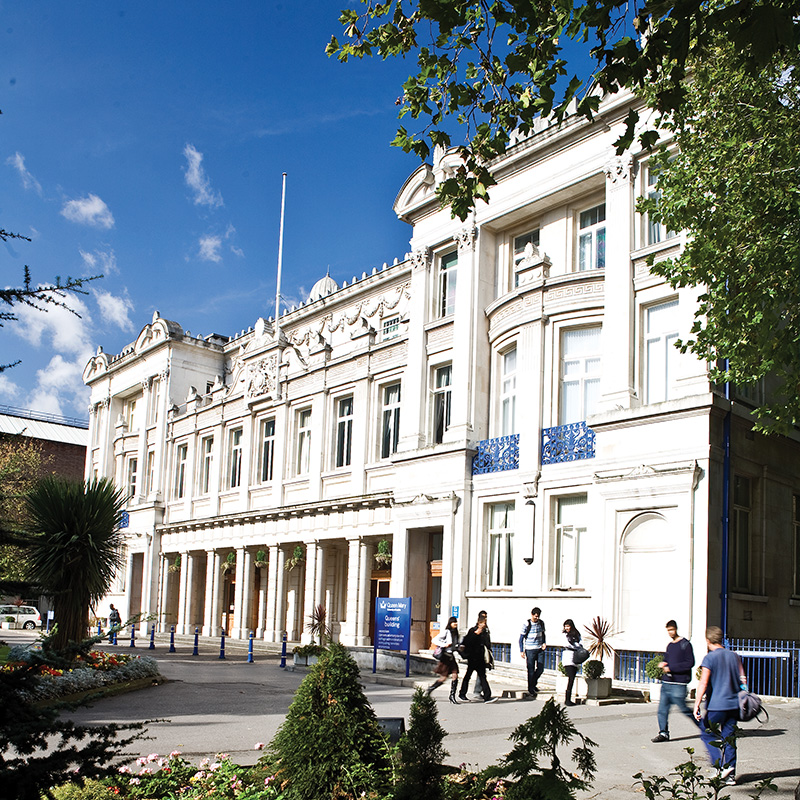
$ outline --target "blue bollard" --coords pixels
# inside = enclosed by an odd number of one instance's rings
[[[102,628],[101,623],[98,619],[97,630],[97,634],[98,636],[102,636]],[[50,621],[48,617],[48,624],[47,629],[49,632],[49,629]]]
[[[131,624],[131,631],[130,646],[131,648],[135,648],[135,624]]]
[[[254,633],[252,630],[249,635],[249,643],[247,663],[254,663],[253,653]]]
[[[221,640],[219,660],[225,660],[225,631],[223,627],[221,634]]]
[[[113,645],[117,645],[117,632],[118,631],[114,630],[112,636],[112,643]]]
[[[174,641],[175,631],[175,626],[173,625],[170,630],[170,646],[168,652],[172,653],[176,652]]]
[[[154,650],[155,648],[155,624],[153,624],[151,629],[150,636],[150,640],[149,649]]]
[[[194,637],[194,646],[192,656],[199,656],[199,629],[200,628],[196,627]]]
[[[282,635],[282,645],[280,665],[278,665],[282,668],[286,668],[287,640],[287,633],[285,630]]]

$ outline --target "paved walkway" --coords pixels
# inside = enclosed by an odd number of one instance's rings
[[[281,669],[276,655],[257,655],[254,663],[246,663],[246,648],[230,642],[223,662],[209,646],[206,654],[192,657],[190,647],[182,647],[172,655],[161,641],[154,652],[137,647],[136,653],[155,656],[168,683],[140,691],[103,699],[91,707],[73,712],[72,719],[86,723],[163,719],[148,728],[151,739],[135,744],[136,755],[177,750],[193,760],[228,752],[235,762],[251,764],[261,755],[254,747],[258,742],[269,742],[282,722],[295,691],[307,669]],[[688,757],[684,748],[694,747],[702,764],[706,755],[695,729],[687,717],[671,714],[672,741],[656,745],[649,741],[657,732],[654,703],[601,706],[576,706],[569,713],[579,731],[597,742],[598,773],[593,788],[582,798],[641,798],[632,777],[636,772],[665,775]],[[507,737],[515,727],[539,711],[547,694],[532,702],[505,698],[494,704],[475,703],[451,705],[444,687],[436,691],[440,722],[448,733],[444,743],[450,754],[447,763],[483,767],[495,762],[511,748]],[[800,777],[800,702],[788,701],[769,704],[770,721],[763,726],[747,722],[740,744],[739,773],[742,784],[729,790],[731,798],[749,798],[755,782],[771,775],[780,789],[768,797],[792,799]],[[362,676],[367,694],[379,717],[407,717],[414,682],[428,684],[427,676],[414,676],[409,681],[397,675],[373,675],[365,671]],[[493,682],[495,693],[522,688]],[[119,646],[117,650],[130,652],[130,648]]]

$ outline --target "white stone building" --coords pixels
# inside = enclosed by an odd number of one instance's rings
[[[193,336],[157,313],[132,345],[114,357],[98,351],[83,373],[92,395],[87,475],[110,475],[130,494],[128,568],[112,598],[125,612],[157,614],[162,629],[217,635],[223,626],[231,636],[309,641],[305,626],[314,605],[324,604],[336,638],[349,645],[369,645],[375,596],[413,597],[412,650],[422,649],[455,606],[462,631],[486,608],[494,642],[507,645],[513,663],[520,629],[533,604],[541,607],[552,639],[567,616],[581,626],[600,615],[621,631],[614,641],[621,650],[662,650],[669,617],[700,646],[704,627],[725,617],[730,635],[789,638],[800,622],[800,474],[797,438],[753,435],[746,401],[731,403],[709,382],[705,364],[671,346],[693,324],[697,292],[673,289],[649,272],[646,258],[674,255],[683,241],[635,213],[635,199],[653,189],[646,153],[613,156],[631,99],[616,96],[605,102],[593,123],[574,117],[560,126],[542,126],[495,165],[498,184],[465,225],[438,208],[433,189],[458,163],[445,152],[411,174],[395,200],[395,212],[413,228],[408,257],[339,286],[328,276],[321,279],[304,305],[234,336]],[[730,533],[723,533],[723,492],[730,491]],[[390,565],[376,561],[379,543],[393,553]],[[730,469],[726,474],[725,429],[730,429]],[[724,539],[728,538],[728,581],[723,581]]]

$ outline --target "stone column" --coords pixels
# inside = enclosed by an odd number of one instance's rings
[[[366,646],[370,644],[369,637],[369,626],[370,610],[369,606],[371,577],[371,568],[374,546],[362,540],[359,544],[359,562],[358,581],[360,589],[357,606],[358,610],[354,627],[355,627],[356,646]]]
[[[285,560],[285,551],[282,547],[277,547],[276,561],[275,602],[275,614],[273,632],[274,641],[282,641],[283,634],[286,629]],[[272,558],[272,552],[269,557]]]
[[[255,633],[255,638],[264,638],[266,622],[266,609],[267,591],[268,567],[256,567],[259,577],[258,608],[257,621],[257,625]]]
[[[639,402],[635,399],[634,366],[636,353],[634,295],[630,253],[633,237],[634,202],[632,158],[628,153],[623,156],[613,156],[606,166],[606,220],[605,307],[602,331],[602,365],[600,411],[631,407]]]
[[[219,569],[216,565],[217,554],[212,550],[206,550],[206,559],[205,591],[204,612],[204,616],[202,626],[202,635],[207,637],[214,635],[213,623],[214,585],[214,578],[218,573]]]
[[[346,623],[342,632],[341,639],[342,643],[351,646],[356,646],[358,637],[359,604],[362,598],[363,590],[363,584],[361,584],[361,543],[358,538],[348,539],[348,562],[346,608]]]
[[[184,634],[186,631],[186,623],[188,600],[187,587],[188,565],[188,553],[181,551],[180,556],[181,560],[179,578],[179,587],[178,610],[176,625],[176,634]]]
[[[168,594],[169,576],[167,556],[162,555],[160,559],[160,589],[158,606],[159,610],[158,614],[159,618],[159,630],[163,632],[170,630],[166,619],[169,599]]]
[[[254,576],[253,556],[250,550],[245,549],[243,553],[244,557],[243,575],[244,583],[242,591],[242,601],[241,628],[239,634],[239,638],[248,639],[250,631],[251,612],[253,600]]]
[[[271,642],[280,641],[280,632],[277,622],[277,585],[278,581],[277,570],[278,552],[279,548],[276,544],[268,547],[268,566],[266,572],[266,610],[263,636],[266,641]]]
[[[209,631],[209,636],[216,636],[220,635],[223,594],[223,581],[221,572],[222,560],[221,554],[216,550],[213,554],[212,598],[212,602],[211,606],[212,610]]]
[[[245,548],[242,547],[237,549],[236,570],[236,580],[234,600],[234,618],[231,632],[231,636],[237,638],[241,638],[242,633],[243,609],[245,593],[244,586],[246,578],[245,565]]]
[[[196,616],[195,588],[196,578],[196,563],[194,555],[189,551],[186,555],[186,598],[184,628],[184,633],[193,634],[195,625],[197,621]]]
[[[311,542],[306,547],[305,576],[305,582],[303,602],[303,607],[300,611],[299,617],[301,621],[300,641],[308,644],[311,640],[311,634],[306,631],[306,618],[315,604],[316,600],[318,587],[317,582],[317,561],[319,548],[316,542]]]

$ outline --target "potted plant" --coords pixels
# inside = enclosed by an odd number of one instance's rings
[[[224,575],[234,570],[236,565],[236,554],[230,551],[221,565],[221,570]]]
[[[318,604],[313,608],[312,612],[309,616],[309,621],[306,626],[306,630],[310,632],[312,636],[312,643],[313,645],[315,635],[319,637],[319,644],[324,648],[326,644],[326,640],[330,641],[332,637],[332,633],[331,629],[327,623],[327,612],[324,605]]]
[[[594,699],[601,699],[611,695],[611,678],[602,677],[605,671],[605,665],[602,659],[613,657],[615,650],[608,640],[618,633],[608,621],[598,616],[593,619],[590,626],[584,626],[587,637],[586,646],[593,658],[583,665],[583,675],[586,681],[587,689],[587,698]]]
[[[179,553],[175,559],[173,563],[168,567],[168,573],[179,573],[181,568],[181,557]]]
[[[16,625],[14,617],[9,615],[10,616],[6,616],[2,622],[1,627],[5,629],[15,629]]]
[[[294,548],[292,556],[287,559],[285,565],[285,569],[288,571],[293,569],[305,561],[305,556],[303,546],[298,545]]]
[[[295,665],[310,666],[316,663],[320,655],[324,652],[326,648],[313,642],[305,645],[298,646],[293,649],[293,660]]]
[[[263,568],[267,567],[267,556],[266,552],[262,548],[256,552],[255,564],[256,568]]]
[[[659,654],[650,659],[645,665],[644,672],[646,677],[655,682],[648,684],[648,690],[651,703],[660,700],[661,684],[660,680],[663,675],[663,671],[659,664],[665,660],[665,654]]]
[[[378,542],[376,551],[374,558],[379,569],[387,569],[391,566],[392,554],[390,548],[389,543],[386,539],[383,539]]]

